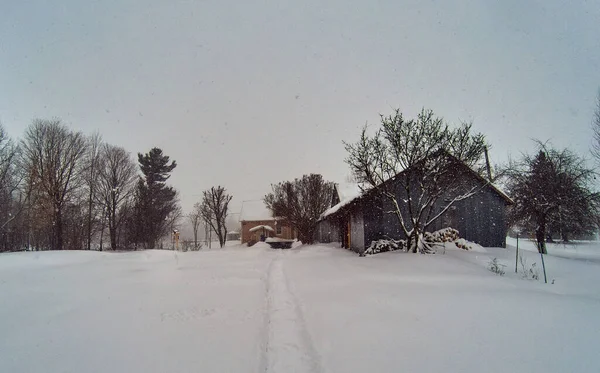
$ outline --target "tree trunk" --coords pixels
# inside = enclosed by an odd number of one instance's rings
[[[197,241],[198,235],[198,227],[196,224],[194,227],[194,249],[197,249],[198,247],[198,239]]]
[[[225,243],[225,241],[223,235],[223,229],[221,225],[219,224],[217,224],[217,228],[218,232],[216,232],[219,240],[220,247],[223,248]]]
[[[111,248],[113,251],[117,250],[117,233],[116,228],[113,221],[113,223],[111,224],[109,224],[109,231]]]
[[[539,253],[543,254],[547,254],[545,237],[546,239],[546,223],[545,218],[541,218],[538,224],[538,228],[536,230],[536,239]]]
[[[419,244],[419,233],[417,229],[413,228],[412,234],[410,235],[408,244],[407,245],[407,251],[412,253],[416,253],[418,252]]]
[[[100,233],[100,242],[99,251],[103,251],[103,241],[105,225],[105,218],[103,215],[102,220],[102,221]]]
[[[60,207],[56,207],[55,218],[55,230],[54,234],[55,236],[55,240],[53,250],[63,250],[63,229],[62,214],[62,210]]]
[[[93,199],[93,195],[92,188],[90,188],[89,198],[88,202],[88,206],[87,227],[87,250],[91,250],[92,228],[92,215]]]

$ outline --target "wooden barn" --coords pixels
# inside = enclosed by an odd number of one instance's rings
[[[508,227],[507,218],[507,209],[513,202],[509,197],[462,162],[458,160],[452,164],[452,173],[468,188],[476,187],[476,192],[468,198],[454,203],[445,213],[427,228],[428,232],[450,227],[458,230],[461,237],[486,247],[505,247]],[[339,202],[322,214],[318,224],[316,241],[324,243],[339,242],[345,247],[361,253],[374,241],[383,238],[406,239],[400,227],[396,215],[384,212],[393,210],[392,202],[375,188],[351,198],[342,199],[338,198]],[[399,202],[404,200],[404,178],[402,172],[386,182],[386,189],[393,190]],[[436,208],[440,213],[446,204],[442,205],[447,198],[440,198]],[[401,205],[400,209],[406,221],[408,220],[407,205]]]

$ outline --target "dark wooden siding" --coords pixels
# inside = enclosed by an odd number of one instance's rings
[[[341,234],[338,219],[329,219],[327,220],[321,220],[318,224],[316,241],[323,243],[341,242]]]
[[[365,226],[364,232],[365,236],[365,245],[368,246],[371,242],[381,238],[385,235],[383,220],[383,213],[381,206],[380,197],[375,195],[366,196],[361,206],[363,206],[363,218]]]
[[[480,188],[477,193],[465,200],[454,203],[454,206],[428,227],[427,231],[433,231],[450,226],[458,230],[461,237],[486,247],[505,247],[507,230],[507,220],[506,216],[507,202],[499,193],[471,172],[464,169],[458,169],[455,174],[456,180],[461,182],[463,191],[469,190],[473,187]],[[387,198],[376,193],[370,193],[336,214],[319,223],[321,235],[318,240],[322,242],[333,242],[334,238],[325,232],[336,232],[337,236],[335,239],[339,241],[340,227],[332,228],[338,225],[347,223],[347,219],[356,211],[362,211],[362,219],[364,226],[364,247],[369,246],[371,242],[382,238],[405,239],[396,215],[388,211],[395,211],[392,202]],[[402,176],[390,181],[388,187],[395,191],[408,229],[412,229],[408,215],[408,206],[402,201],[406,199]],[[448,202],[441,197],[432,215],[439,213]]]

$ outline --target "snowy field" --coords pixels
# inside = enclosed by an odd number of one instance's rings
[[[241,246],[192,252],[150,251],[123,253],[75,252],[12,253],[0,255],[0,372],[362,372],[600,372],[600,247],[582,243],[574,246],[551,245],[546,260],[550,285],[514,274],[515,248],[468,252],[450,249],[436,255],[420,255],[392,252],[362,258],[346,250],[328,246],[302,246],[289,250],[271,250],[263,243],[251,248]],[[520,242],[528,265],[540,260],[531,242]],[[493,257],[505,266],[505,276],[494,275],[486,268]]]

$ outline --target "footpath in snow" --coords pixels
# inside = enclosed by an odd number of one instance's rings
[[[318,354],[314,347],[304,319],[303,312],[297,299],[291,290],[289,281],[284,271],[284,261],[289,251],[279,251],[280,255],[273,259],[269,267],[266,295],[267,311],[265,315],[266,336],[265,351],[263,358],[263,365],[260,370],[267,372],[321,372],[320,359]]]

